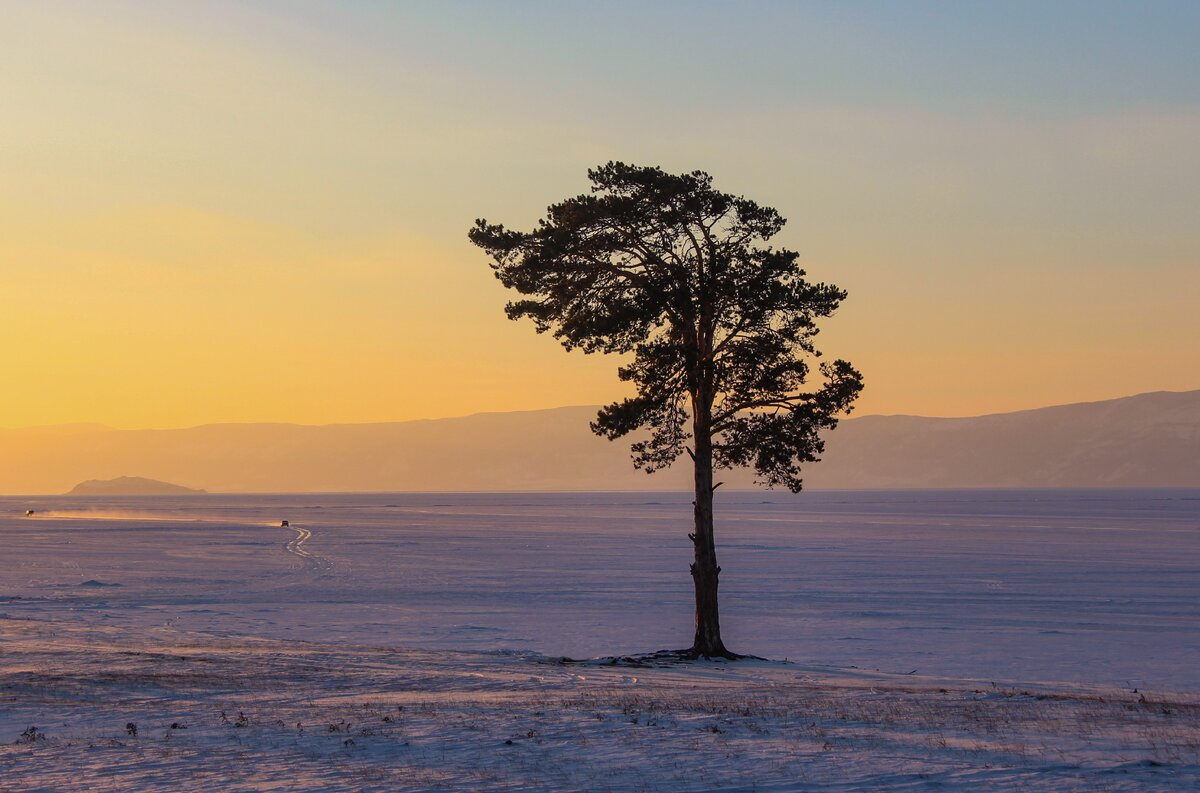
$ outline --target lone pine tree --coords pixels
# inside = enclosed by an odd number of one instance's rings
[[[633,355],[618,376],[636,387],[636,395],[602,408],[590,428],[613,440],[640,429],[647,431],[632,447],[634,465],[649,472],[662,469],[686,452],[694,463],[694,560],[691,566],[696,603],[694,644],[686,653],[693,657],[737,657],[724,647],[719,625],[717,564],[713,531],[714,468],[752,467],[760,484],[801,490],[801,464],[817,461],[824,448],[821,432],[836,427],[839,415],[849,412],[862,387],[862,375],[843,359],[819,364],[820,384],[808,386],[818,319],[832,315],[847,293],[833,285],[808,282],[795,252],[766,245],[786,223],[776,210],[714,189],[707,173],[668,174],[659,168],[613,162],[588,172],[592,192],[553,204],[534,230],[525,233],[477,219],[469,239],[489,254],[498,280],[523,296],[505,306],[510,319],[531,318],[538,332],[551,332],[568,349]]]

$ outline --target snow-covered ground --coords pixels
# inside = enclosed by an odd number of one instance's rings
[[[726,643],[773,660],[653,667],[559,661],[687,646],[689,642],[688,498],[681,494],[469,494],[0,499],[0,790],[153,789],[842,790],[846,789],[1083,790],[1193,789],[1200,780],[1200,491],[719,493],[718,534]]]

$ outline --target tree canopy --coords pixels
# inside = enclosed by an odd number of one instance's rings
[[[824,448],[821,433],[836,426],[839,415],[849,412],[863,385],[860,373],[842,359],[819,363],[820,383],[810,387],[811,362],[822,357],[814,343],[820,319],[832,315],[847,294],[836,286],[808,281],[795,252],[768,244],[786,222],[775,209],[714,189],[710,175],[700,171],[676,175],[659,169],[614,162],[589,171],[591,192],[552,205],[534,230],[522,233],[478,219],[469,239],[490,254],[496,277],[523,297],[507,304],[509,318],[530,318],[539,332],[551,332],[568,349],[632,354],[632,359],[618,370],[620,378],[635,385],[636,395],[602,408],[591,429],[613,440],[645,428],[649,435],[633,444],[634,464],[650,472],[668,466],[682,454],[710,444],[712,467],[750,466],[762,484],[801,489],[801,465],[818,459]]]

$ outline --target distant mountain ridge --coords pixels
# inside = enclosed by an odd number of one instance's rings
[[[69,491],[66,495],[164,495],[203,494],[205,490],[191,488],[157,480],[140,477],[121,476],[113,479],[105,480],[89,480],[81,482]]]
[[[1185,392],[1154,392],[1118,399],[1056,406],[969,418],[927,418],[907,416],[868,416],[844,422],[828,439],[828,472],[821,472],[824,462],[814,468],[814,481],[829,473],[837,482],[836,487],[861,488],[960,487],[1200,487],[1200,390]]]
[[[631,467],[627,442],[610,442],[592,435],[587,426],[595,407],[566,408],[392,423],[313,426],[285,424],[220,424],[169,430],[0,430],[0,492],[14,494],[61,493],[80,480],[114,478],[134,469],[164,481],[186,481],[216,492],[555,490],[682,490],[691,486],[686,464],[649,476]],[[828,438],[823,462],[805,466],[806,487],[818,488],[1155,487],[1200,487],[1200,392],[1155,392],[1117,399],[966,418],[871,416],[847,419]],[[719,472],[727,487],[752,487],[748,471]]]

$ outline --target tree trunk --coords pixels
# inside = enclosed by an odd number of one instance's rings
[[[707,415],[696,415],[695,420],[695,488],[694,517],[695,531],[692,538],[694,545],[694,561],[691,567],[696,596],[695,637],[691,653],[697,656],[735,658],[726,648],[721,640],[718,605],[718,580],[720,569],[716,562],[713,528],[713,456]]]

